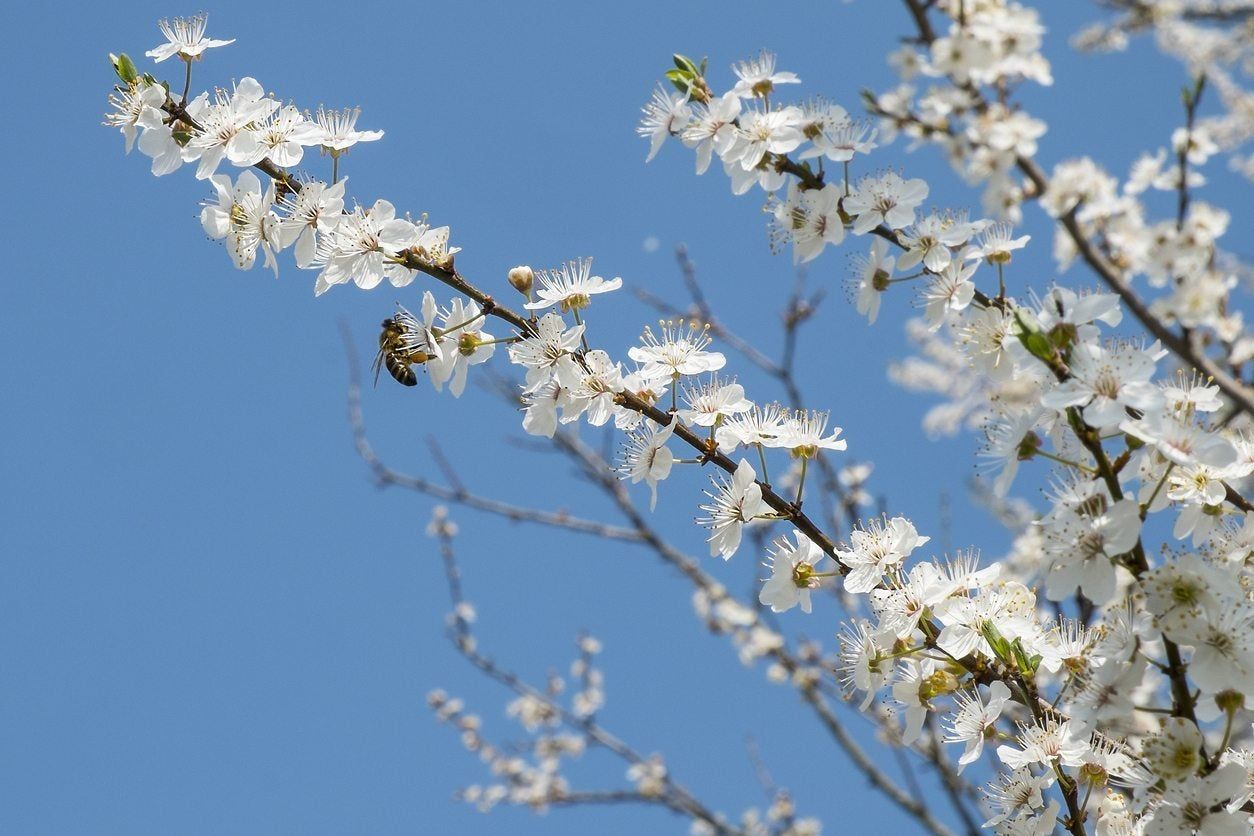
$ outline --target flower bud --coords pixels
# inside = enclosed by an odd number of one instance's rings
[[[534,282],[534,272],[529,266],[523,265],[515,267],[508,272],[508,281],[518,292],[524,296],[529,296]]]

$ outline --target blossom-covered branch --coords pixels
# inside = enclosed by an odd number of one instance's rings
[[[944,773],[953,747],[959,772],[987,759],[986,825],[1001,833],[1229,833],[1247,828],[1254,765],[1249,724],[1254,693],[1254,513],[1247,498],[1254,469],[1254,397],[1242,374],[1254,346],[1244,327],[1232,257],[1217,247],[1230,215],[1204,201],[1202,166],[1221,149],[1240,167],[1240,148],[1254,130],[1241,120],[1236,69],[1249,37],[1196,27],[1243,19],[1234,7],[1212,16],[1173,8],[1151,18],[1191,65],[1181,128],[1167,150],[1140,159],[1122,184],[1086,156],[1062,162],[1049,175],[1035,160],[1046,125],[1014,102],[1019,84],[1053,84],[1036,12],[1006,0],[904,0],[916,30],[892,59],[904,84],[866,98],[870,120],[822,98],[787,101],[803,82],[766,52],[736,64],[725,92],[707,64],[677,54],[638,125],[651,159],[673,138],[693,152],[698,175],[718,159],[734,194],[764,193],[771,245],[807,265],[832,250],[860,245],[850,286],[857,311],[874,324],[890,298],[916,287],[928,358],[897,367],[899,381],[960,396],[941,423],[983,425],[994,498],[1008,497],[1026,462],[1053,468],[1043,509],[1021,510],[1012,554],[982,567],[977,549],[929,555],[931,538],[902,513],[862,517],[864,473],[845,486],[830,459],[847,446],[825,411],[804,410],[793,348],[803,297],[791,297],[784,358],[777,362],[734,334],[681,259],[693,314],[646,327],[622,360],[596,343],[589,313],[611,303],[624,280],[597,275],[586,257],[538,271],[520,264],[492,283],[472,283],[456,264],[449,231],[383,201],[353,205],[340,166],[347,152],[383,133],[356,129],[356,109],[305,111],[269,96],[254,78],[192,97],[192,68],[211,47],[202,17],[162,24],[167,41],[148,55],[185,62],[182,92],[115,56],[118,79],[106,120],[149,157],[158,176],[192,163],[214,190],[200,218],[240,270],[293,249],[297,268],[314,270],[317,295],[340,285],[407,287],[423,274],[454,295],[444,305],[427,289],[382,322],[374,368],[409,387],[424,378],[455,397],[500,351],[518,371],[523,431],[552,440],[617,504],[626,528],[500,502],[422,479],[401,477],[373,457],[353,408],[358,445],[380,482],[404,485],[494,514],[647,545],[693,584],[704,621],[795,687],[817,721],[884,796],[933,833],[948,832],[931,807],[896,785],[846,731],[828,701],[836,692],[856,702],[892,745],[907,748]],[[636,789],[571,793],[555,774],[565,743],[545,738],[535,766],[501,764],[512,782],[489,796],[545,804],[653,800],[720,832],[732,827],[583,712],[529,686],[476,652],[451,552],[449,523],[437,520],[454,606],[452,638],[470,662],[520,695],[518,713],[545,715],[631,763]],[[730,560],[749,544],[769,569],[753,608],[735,600],[711,574],[656,532],[623,483],[645,484],[654,508],[665,483],[684,471],[714,474],[697,506],[710,556]],[[982,218],[959,206],[925,206],[933,191],[924,179],[867,165],[898,134],[938,145],[970,184],[983,186]],[[1056,221],[1055,253],[1063,270],[1078,257],[1111,292],[1028,286],[1015,261],[1032,238],[1015,228],[1032,200]],[[838,654],[791,643],[767,619],[827,604],[832,589],[845,611]],[[717,338],[784,387],[787,405],[762,399],[732,375]],[[623,454],[613,469],[576,435],[580,424],[622,434]],[[1153,223],[1141,195],[1151,189],[1175,194],[1175,215]],[[480,747],[477,725],[442,695],[434,707]],[[330,158],[329,179],[296,172],[310,147]],[[962,778],[942,782],[961,820],[971,823]],[[1201,113],[1202,90],[1213,83],[1229,110],[1219,118]],[[597,702],[587,645],[579,675],[585,708]],[[846,519],[830,512],[830,531],[811,509],[834,496]],[[1126,309],[1155,342],[1118,332]],[[1151,2],[1140,2],[1115,29],[1136,30]],[[519,311],[497,298],[516,293]],[[796,823],[781,813],[777,832]]]

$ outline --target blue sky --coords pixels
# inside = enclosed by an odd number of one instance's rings
[[[1,829],[7,832],[466,832],[625,833],[678,826],[666,814],[648,810],[499,811],[486,818],[450,799],[456,788],[488,777],[423,705],[435,686],[465,697],[493,735],[512,735],[501,689],[470,671],[442,638],[446,595],[433,543],[423,534],[432,502],[374,488],[354,452],[345,416],[346,364],[338,328],[345,321],[363,355],[395,299],[412,302],[417,292],[341,287],[315,301],[311,272],[237,272],[196,221],[207,188],[186,171],[158,180],[99,123],[111,77],[104,54],[155,46],[157,17],[197,11],[143,1],[68,10],[48,4],[10,4],[0,15],[14,37],[6,47],[5,226],[10,232],[0,327],[1,428],[0,582]],[[210,34],[239,39],[197,68],[201,86],[249,75],[300,105],[362,105],[361,127],[386,129],[384,141],[351,152],[342,170],[363,203],[382,197],[453,227],[460,269],[487,286],[520,261],[543,267],[592,254],[600,271],[672,299],[683,293],[671,248],[685,241],[715,303],[733,326],[778,350],[773,315],[793,277],[789,259],[769,255],[758,196],[733,198],[721,174],[693,177],[691,156],[672,144],[648,167],[633,125],[673,51],[710,56],[714,77],[726,83],[730,62],[770,47],[805,85],[856,110],[858,89],[892,82],[883,57],[909,22],[895,2],[795,3],[767,15],[758,7],[708,3],[381,4],[210,3]],[[491,654],[533,680],[570,662],[575,634],[585,628],[605,641],[606,724],[641,751],[665,751],[673,773],[713,806],[730,813],[765,804],[744,749],[751,732],[776,780],[794,790],[800,810],[852,828],[902,825],[801,713],[796,696],[741,668],[727,644],[698,631],[685,583],[642,549],[518,526],[455,509],[467,595],[480,609],[479,639]],[[927,533],[939,535],[943,493],[954,501],[949,540],[996,553],[1006,537],[963,497],[973,441],[928,441],[917,428],[928,401],[890,388],[884,367],[903,353],[904,300],[891,300],[871,330],[844,301],[845,254],[827,253],[809,273],[829,297],[800,350],[815,407],[830,408],[856,459],[876,461],[874,489]],[[1049,165],[1081,148],[1121,175],[1141,148],[1161,146],[1178,120],[1179,68],[1141,43],[1122,58],[1074,56],[1064,39],[1098,12],[1081,2],[1044,4],[1057,86],[1024,94],[1031,110],[1051,123],[1039,157]],[[518,449],[516,420],[475,386],[461,400],[381,383],[364,398],[374,447],[397,469],[437,476],[424,439],[435,437],[475,491],[613,519],[555,458]],[[691,553],[705,554],[701,534],[690,526],[702,481],[688,473],[666,484],[658,524]],[[624,293],[592,308],[595,342],[621,352],[653,315]],[[931,152],[909,155],[897,144],[875,160],[930,180],[936,205],[979,206]],[[1010,281],[1044,287],[1052,278],[1046,225],[1032,212],[1033,251],[1016,264]],[[729,587],[747,590],[758,569],[745,551],[729,564],[706,564]],[[621,781],[621,769],[593,759],[572,773],[588,788]],[[819,637],[836,632],[836,612],[784,621]],[[745,372],[752,398],[777,395]]]

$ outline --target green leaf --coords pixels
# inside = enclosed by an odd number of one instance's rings
[[[1014,317],[1019,327],[1017,335],[1020,342],[1029,353],[1047,363],[1052,363],[1055,357],[1055,347],[1048,337],[1042,333],[1038,324],[1020,308],[1015,308]]]
[[[119,55],[110,54],[110,59],[116,74],[124,82],[129,85],[134,84],[139,75],[133,62],[126,53]]]
[[[680,54],[673,54],[673,62],[677,68],[684,71],[692,76],[696,76],[698,72],[697,68],[693,62],[688,58]]]
[[[666,72],[664,75],[680,93],[687,95],[691,89],[691,84],[690,77],[685,71],[677,69],[673,69]]]

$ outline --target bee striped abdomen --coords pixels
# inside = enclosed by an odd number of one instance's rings
[[[417,376],[408,363],[398,355],[393,353],[388,353],[385,358],[385,364],[388,371],[396,381],[407,386],[414,386],[417,382]]]

